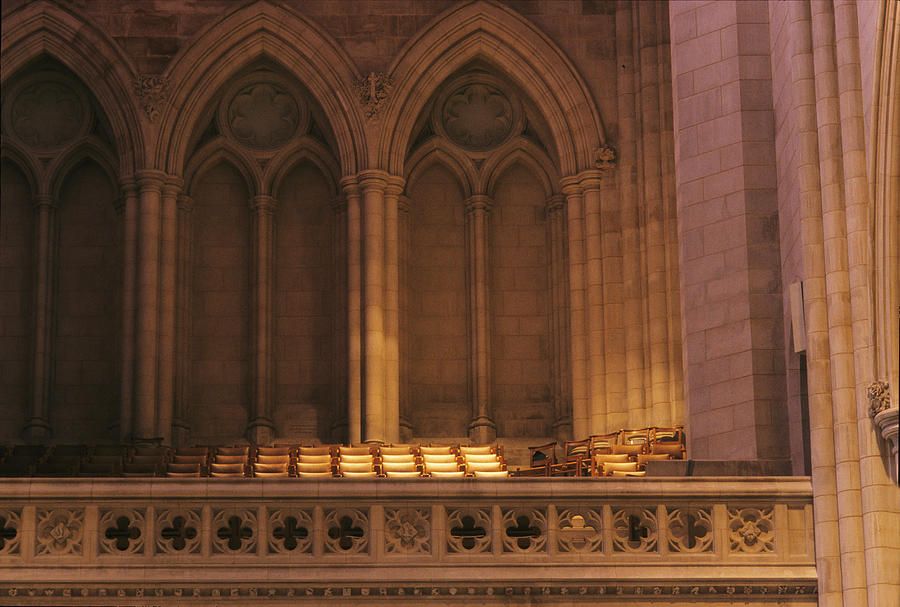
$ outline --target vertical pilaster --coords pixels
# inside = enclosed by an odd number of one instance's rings
[[[332,251],[334,278],[333,284],[335,307],[332,324],[333,352],[332,377],[335,411],[331,428],[332,441],[342,442],[347,432],[347,257],[347,206],[345,197],[341,196],[332,201],[331,207],[333,211],[333,234]]]
[[[400,442],[400,391],[399,296],[400,291],[399,260],[399,198],[404,183],[403,179],[391,178],[385,191],[384,251],[385,265],[384,288],[384,331],[385,335],[384,364],[384,399],[385,423],[384,440],[390,442]]]
[[[274,279],[273,274],[274,262],[274,214],[277,203],[273,197],[266,195],[257,195],[252,199],[253,221],[253,259],[251,285],[252,293],[252,357],[253,379],[252,410],[247,432],[250,441],[259,444],[271,443],[275,436],[275,429],[271,418],[273,405],[273,312],[272,308]]]
[[[399,423],[400,441],[405,442],[412,440],[413,430],[410,419],[409,406],[410,402],[409,373],[409,273],[410,232],[409,213],[409,199],[405,196],[401,195],[398,200],[398,230],[399,246],[398,250],[399,280],[399,325],[400,389],[399,398],[400,402]]]
[[[588,363],[587,368],[590,398],[588,402],[588,430],[590,434],[606,433],[606,420],[607,414],[604,339],[604,317],[602,251],[600,210],[601,206],[601,172],[597,170],[589,170],[579,175],[583,204],[584,230],[586,317],[587,347]]]
[[[177,215],[177,198],[182,186],[181,179],[170,179],[162,190],[160,252],[160,286],[158,380],[157,432],[162,440],[163,444],[171,444],[174,412],[175,383],[176,305],[176,289]]]
[[[469,305],[469,347],[470,383],[469,390],[472,407],[472,418],[468,428],[470,438],[477,443],[492,442],[496,437],[496,425],[492,418],[491,389],[491,345],[489,293],[490,289],[489,267],[489,217],[492,201],[485,195],[475,195],[466,200],[466,246]]]
[[[623,264],[621,244],[621,219],[615,171],[613,161],[607,161],[601,172],[600,209],[600,222],[603,283],[603,344],[605,373],[606,419],[604,432],[614,431],[625,426],[626,381],[624,311],[623,296]]]
[[[31,411],[23,431],[27,441],[36,443],[45,442],[50,438],[49,409],[51,395],[53,371],[53,351],[54,331],[53,322],[56,303],[55,272],[57,245],[57,204],[51,195],[41,194],[35,198],[35,231],[34,329],[33,333],[31,387]]]
[[[575,439],[585,438],[590,432],[589,406],[590,390],[588,379],[588,350],[586,330],[586,307],[583,198],[576,178],[566,178],[561,181],[562,191],[566,200],[567,241],[568,249],[570,357],[571,374],[572,422],[572,432]]]
[[[174,408],[172,426],[172,444],[176,446],[187,445],[191,431],[188,421],[188,410],[190,382],[190,347],[192,316],[191,311],[192,243],[192,217],[193,201],[189,196],[182,194],[177,197],[177,213],[176,304],[176,366]]]
[[[137,287],[134,418],[134,441],[141,443],[158,443],[160,439],[156,425],[157,417],[157,390],[159,299],[161,208],[162,190],[166,180],[165,174],[159,171],[149,170],[138,173],[139,201],[138,232]]]
[[[385,441],[385,402],[384,398],[385,340],[384,324],[385,262],[385,193],[388,183],[386,173],[372,170],[360,173],[360,188],[362,192],[363,223],[363,265],[364,348],[363,375],[364,382],[363,405],[365,425],[363,431],[364,441]]]
[[[346,218],[347,232],[346,242],[347,258],[347,329],[348,333],[347,404],[348,442],[352,444],[362,441],[362,269],[362,252],[361,197],[356,177],[344,177],[341,182],[347,205]]]
[[[133,413],[135,345],[136,275],[138,217],[138,189],[133,179],[122,181],[121,188],[124,219],[123,226],[123,267],[121,356],[122,360],[120,394],[119,438],[123,441],[130,440],[133,433]]]
[[[564,199],[560,194],[549,198],[546,204],[548,243],[550,254],[549,274],[548,278],[551,297],[552,385],[552,396],[554,411],[554,436],[560,441],[572,440],[572,420],[571,403],[569,399],[568,336],[568,325],[567,288],[565,250]]]

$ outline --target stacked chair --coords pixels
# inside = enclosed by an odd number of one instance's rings
[[[509,476],[509,474],[498,447],[493,447],[489,445],[481,445],[477,446],[460,446],[459,451],[466,474],[470,476],[485,478],[501,478]]]
[[[164,474],[167,469],[167,464],[170,460],[171,452],[171,448],[160,446],[139,446],[131,448],[123,466],[123,475],[127,477],[136,477],[159,476]]]
[[[335,469],[335,448],[330,446],[307,447],[301,446],[298,450],[297,462],[295,467],[297,475],[301,478],[330,478],[334,475]]]
[[[296,452],[293,447],[280,445],[270,447],[261,446],[257,447],[255,455],[250,465],[254,477],[262,478],[283,477],[293,476],[296,463]]]
[[[354,445],[349,447],[342,446],[338,448],[338,454],[337,469],[340,477],[347,478],[361,478],[378,476],[378,472],[376,466],[376,461],[377,445]]]
[[[410,445],[394,445],[390,446],[381,446],[380,450],[380,460],[381,472],[385,477],[392,478],[421,478],[423,473],[422,467],[419,456],[417,456],[417,447]]]
[[[431,445],[420,447],[424,473],[428,476],[435,478],[463,478],[466,474],[465,470],[460,464],[460,459],[454,448],[450,446],[440,446]]]
[[[171,459],[165,462],[165,475],[168,477],[195,477],[206,476],[209,463],[209,447],[182,447],[174,450],[171,456]]]
[[[79,466],[78,476],[85,477],[108,477],[121,476],[123,472],[123,466],[129,451],[126,445],[110,444],[112,445],[96,445],[87,456],[83,458]]]
[[[221,447],[215,448],[212,451],[209,467],[210,476],[215,477],[224,477],[239,478],[249,476],[249,469],[250,447],[246,446]]]

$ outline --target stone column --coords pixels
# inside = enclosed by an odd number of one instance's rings
[[[333,399],[335,410],[331,428],[332,441],[344,442],[347,431],[347,309],[347,261],[346,257],[347,241],[347,207],[345,197],[339,196],[330,204],[333,211],[333,240],[332,245],[334,280],[333,287],[335,306],[332,324],[333,351],[332,372]]]
[[[171,444],[175,389],[176,289],[177,213],[177,198],[183,183],[180,179],[172,178],[164,187],[162,193],[160,261],[160,285],[158,387],[157,431],[164,444]]]
[[[275,237],[274,226],[275,198],[267,195],[257,195],[252,200],[251,205],[254,213],[253,254],[251,285],[252,293],[252,321],[251,328],[253,381],[252,408],[247,434],[250,441],[259,444],[271,443],[275,436],[275,429],[271,418],[273,405],[273,312],[272,308],[274,279],[273,278]]]
[[[47,442],[52,433],[49,421],[49,409],[52,389],[54,326],[56,299],[55,270],[57,246],[57,202],[49,194],[41,194],[35,198],[35,249],[34,314],[31,402],[31,411],[23,431],[26,440],[33,443]]]
[[[398,236],[399,240],[398,255],[399,277],[399,325],[400,391],[399,398],[400,402],[399,421],[400,441],[405,442],[411,441],[413,434],[413,430],[410,419],[409,408],[410,399],[409,394],[409,324],[408,320],[409,306],[409,292],[408,269],[410,245],[409,200],[406,196],[401,195],[398,200]]]
[[[384,412],[384,440],[388,442],[400,442],[400,358],[399,335],[399,294],[400,288],[399,265],[399,197],[404,183],[403,179],[391,178],[385,191],[384,252],[385,265],[384,288]]]
[[[361,443],[362,437],[362,293],[361,255],[362,239],[360,188],[355,177],[344,177],[341,182],[347,203],[347,238],[347,333],[348,337],[347,398],[348,443]]]
[[[604,339],[604,314],[601,224],[600,212],[601,202],[601,171],[591,170],[579,174],[583,205],[584,243],[585,263],[584,267],[587,346],[588,365],[587,370],[590,397],[588,403],[588,430],[590,434],[598,434],[606,432],[606,420],[607,414]]]
[[[385,351],[384,317],[385,269],[385,191],[388,185],[387,174],[381,171],[372,170],[361,172],[359,181],[362,192],[363,260],[364,353],[363,368],[364,387],[363,398],[364,425],[363,434],[365,441],[385,441],[384,363]]]
[[[159,317],[159,282],[160,218],[162,191],[166,181],[166,175],[160,171],[149,170],[138,173],[139,197],[136,326],[134,420],[133,441],[140,443],[160,443],[160,437],[156,426],[157,418],[158,325]]]
[[[588,353],[587,336],[585,332],[586,322],[585,269],[583,199],[576,178],[566,178],[561,181],[562,190],[566,200],[566,213],[568,257],[570,354],[572,414],[572,435],[577,440],[585,438],[590,434],[589,412],[590,386],[588,380]]]
[[[560,441],[572,440],[572,420],[571,403],[569,399],[568,332],[567,284],[565,250],[564,198],[560,195],[555,195],[547,201],[546,206],[548,233],[548,242],[550,254],[549,283],[551,297],[552,385],[552,396],[554,411],[553,435]]]
[[[190,431],[187,406],[190,401],[190,348],[192,315],[191,306],[192,249],[192,216],[193,202],[191,198],[183,194],[177,197],[177,209],[176,308],[176,366],[174,408],[172,427],[172,444],[176,446],[186,445],[189,441]]]
[[[120,398],[119,440],[124,441],[130,440],[133,433],[133,413],[135,345],[136,275],[138,216],[138,188],[133,179],[123,180],[121,186],[124,217],[123,234],[123,267],[121,356],[122,360]]]
[[[489,227],[489,217],[492,201],[485,195],[475,195],[466,200],[466,249],[468,269],[467,273],[469,301],[469,329],[470,401],[472,405],[472,419],[469,425],[469,437],[477,443],[488,443],[496,439],[496,426],[492,418],[491,387],[491,341],[489,296],[490,292]]]

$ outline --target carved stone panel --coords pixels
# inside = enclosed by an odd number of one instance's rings
[[[707,508],[674,508],[667,513],[668,535],[668,547],[671,552],[688,552],[693,553],[713,551],[713,524],[711,510]]]
[[[503,530],[503,552],[524,553],[542,552],[546,550],[547,536],[547,522],[545,513],[541,509],[531,508],[520,508],[516,509],[503,510],[501,526]]]
[[[277,554],[299,554],[312,552],[313,522],[311,511],[296,509],[272,510],[269,514],[269,537],[268,544],[270,553]]]
[[[214,515],[211,528],[213,553],[235,554],[240,553],[253,553],[256,549],[258,533],[256,511],[247,509],[228,509],[217,511]]]
[[[625,508],[612,508],[613,520],[613,549],[617,552],[638,553],[655,552],[657,548],[658,529],[655,508],[625,507]]]
[[[448,83],[441,95],[437,98],[432,120],[435,132],[443,135],[458,146],[477,155],[495,149],[523,130],[524,126],[520,102],[503,82],[486,74],[472,74]]]
[[[201,520],[199,511],[190,509],[161,510],[157,513],[156,528],[156,551],[160,553],[174,555],[194,554],[200,552],[200,543]]]
[[[461,508],[448,508],[447,513],[447,552],[452,553],[475,554],[491,551],[492,528],[490,510],[485,508],[475,508],[463,507]]]
[[[390,554],[404,555],[431,554],[431,508],[422,508],[385,508],[385,553]]]
[[[81,555],[83,551],[84,509],[74,509],[58,508],[58,509],[37,510],[37,517],[35,537],[36,541],[36,556],[46,556]]]
[[[43,153],[58,151],[87,133],[90,126],[91,111],[87,98],[78,85],[56,72],[40,72],[19,83],[10,94],[11,101],[5,105],[3,112],[4,125],[7,132],[15,136],[34,152]]]
[[[326,532],[325,537],[325,553],[356,554],[367,552],[369,544],[369,523],[368,512],[363,510],[350,508],[326,510],[324,520]]]
[[[142,554],[145,541],[145,516],[143,510],[131,509],[102,510],[98,527],[99,541],[99,549],[101,553],[110,553],[120,555]]]
[[[600,510],[585,508],[565,508],[558,511],[558,523],[557,536],[558,548],[561,553],[581,553],[598,552],[602,550],[602,516]]]
[[[773,512],[771,507],[761,508],[729,508],[729,526],[730,552],[735,553],[769,553],[774,551],[775,538]]]
[[[264,72],[255,74],[238,82],[227,91],[219,112],[219,120],[221,131],[246,147],[260,151],[273,151],[281,147],[296,136],[302,135],[306,131],[307,117],[306,107],[300,103],[298,91],[272,73]]]
[[[0,556],[15,555],[20,553],[21,535],[21,511],[12,509],[0,509]]]

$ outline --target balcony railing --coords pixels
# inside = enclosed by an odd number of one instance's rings
[[[807,477],[725,478],[433,480],[394,481],[266,479],[3,479],[0,488],[0,603],[159,603],[187,600],[217,601],[389,596],[397,598],[436,597],[497,601],[529,595],[590,600],[636,598],[663,603],[700,596],[759,601],[794,599],[814,604],[816,588],[811,488]]]

